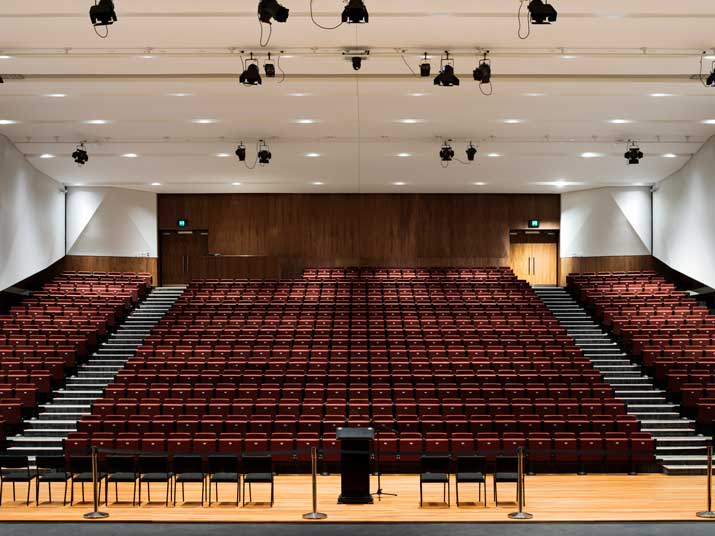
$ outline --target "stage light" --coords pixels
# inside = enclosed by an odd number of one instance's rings
[[[715,87],[715,70],[714,68],[712,72],[711,72],[706,80],[706,85],[709,87]]]
[[[352,63],[353,69],[358,72],[361,68],[362,64],[362,58],[358,56],[354,56],[353,58],[352,56]]]
[[[530,14],[532,24],[549,24],[556,21],[557,17],[557,12],[553,6],[541,0],[531,0],[528,6],[528,10]]]
[[[268,145],[263,141],[265,140],[260,140],[259,144],[258,159],[258,163],[263,166],[269,164],[271,160],[272,156]]]
[[[246,158],[246,149],[245,145],[241,142],[237,148],[236,152],[235,153],[241,162],[245,162]]]
[[[271,24],[271,19],[273,19],[277,22],[281,23],[285,23],[289,16],[289,9],[281,5],[275,0],[261,0],[258,5],[258,17],[261,22]]]
[[[75,163],[81,166],[85,165],[88,162],[89,158],[88,154],[85,148],[85,143],[83,142],[77,146],[75,151],[72,153],[72,157]]]
[[[485,53],[483,58],[473,72],[474,80],[480,82],[480,84],[489,84],[491,80],[491,60],[487,58],[487,53]]]
[[[628,161],[628,165],[637,165],[644,156],[643,152],[639,148],[637,142],[630,142],[628,146],[628,150],[624,153],[624,157]]]
[[[431,73],[431,65],[428,59],[428,54],[426,53],[423,61],[420,65],[420,73],[421,77],[429,77]]]
[[[90,7],[89,14],[93,26],[107,26],[111,25],[118,20],[115,10],[113,0],[98,0],[94,5]]]
[[[344,9],[342,15],[342,23],[369,23],[369,15],[363,0],[349,0],[347,5]]]
[[[242,73],[239,78],[240,83],[247,86],[254,86],[262,84],[262,80],[259,69],[257,61],[252,58],[247,61],[251,62]]]
[[[268,78],[275,78],[276,72],[275,65],[272,63],[265,63],[264,66],[265,76]]]
[[[472,142],[469,142],[469,146],[466,151],[467,158],[470,162],[474,161],[477,154],[477,150],[478,149],[473,146]]]
[[[446,64],[442,69],[439,74],[435,77],[434,81],[434,85],[445,87],[459,86],[460,82],[459,78],[454,74],[454,67],[450,64]]]
[[[439,155],[442,162],[451,162],[456,154],[448,141],[445,141],[440,151]]]

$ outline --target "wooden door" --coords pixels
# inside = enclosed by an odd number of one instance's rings
[[[511,243],[511,249],[510,253],[511,263],[511,268],[519,279],[530,281],[531,273],[531,264],[532,244],[526,243]]]
[[[517,277],[525,280],[533,285],[550,285],[557,284],[557,243],[552,243],[512,242],[510,251],[511,259],[511,266]]]
[[[161,272],[162,284],[166,285],[179,284],[188,284],[192,279],[203,276],[203,269],[208,252],[208,233],[199,231],[163,231],[161,235]]]

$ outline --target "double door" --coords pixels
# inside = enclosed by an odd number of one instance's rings
[[[556,243],[549,243],[511,242],[511,266],[517,277],[525,280],[531,284],[540,285],[552,285],[557,284],[557,270],[558,252]]]
[[[208,233],[204,231],[161,231],[161,277],[163,285],[182,284],[187,284],[193,279],[203,277],[204,267],[208,253]]]

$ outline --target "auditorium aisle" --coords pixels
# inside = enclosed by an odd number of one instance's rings
[[[8,452],[32,456],[59,454],[62,450],[62,441],[71,432],[77,430],[77,423],[82,416],[90,414],[92,402],[103,395],[105,387],[112,382],[116,374],[134,354],[145,338],[171,307],[182,293],[185,287],[155,287],[150,293],[90,358],[87,362],[80,366],[74,375],[68,378],[64,386],[54,391],[48,403],[40,406],[39,414],[23,421],[23,432],[14,437],[8,437]]]

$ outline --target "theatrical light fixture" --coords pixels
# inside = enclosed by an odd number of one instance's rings
[[[470,141],[468,147],[466,151],[467,158],[470,162],[474,161],[477,154],[477,148],[473,146],[475,145]]]
[[[449,142],[449,140],[445,140],[439,154],[442,162],[451,162],[455,155],[455,153]]]
[[[272,63],[271,58],[270,51],[268,54],[268,58],[266,63],[264,63],[264,68],[265,74],[267,78],[275,78],[276,73],[276,69],[274,64]]]
[[[431,63],[429,62],[428,55],[426,52],[422,63],[420,65],[420,73],[421,77],[429,77],[431,73]]]
[[[115,10],[113,0],[95,0],[95,5],[91,6],[89,12],[90,18],[93,26],[107,26],[111,25],[118,20]]]
[[[354,24],[359,23],[369,23],[369,15],[363,0],[349,0],[342,14],[342,22]]]
[[[361,69],[362,65],[362,57],[358,56],[355,56],[351,58],[353,68],[355,71],[359,71]]]
[[[557,12],[553,6],[542,0],[531,0],[528,6],[528,10],[530,14],[530,19],[532,24],[549,24],[556,21],[557,17]]]
[[[271,160],[272,156],[269,147],[264,140],[260,140],[259,143],[258,159],[258,163],[263,166],[269,164]]]
[[[271,19],[273,19],[277,22],[281,23],[285,23],[289,16],[289,9],[284,7],[275,0],[260,0],[258,7],[258,17],[261,23],[271,24]]]
[[[244,85],[249,86],[256,86],[262,84],[262,79],[261,77],[257,59],[254,59],[252,53],[247,61],[248,65],[240,76],[239,78],[239,82]]]
[[[706,86],[711,87],[715,87],[715,68],[714,68],[709,75],[706,80]]]
[[[637,165],[644,156],[643,152],[639,148],[637,142],[629,142],[627,150],[624,154],[624,158],[628,161],[628,165]]]
[[[85,148],[85,142],[83,142],[77,146],[75,151],[72,153],[72,157],[75,163],[81,166],[85,165],[88,162],[89,158],[88,154]]]
[[[237,148],[237,149],[235,153],[241,162],[245,162],[246,158],[246,148],[242,141]]]
[[[447,63],[442,66],[440,73],[436,76],[434,80],[434,84],[442,87],[446,87],[459,86],[460,82],[459,78],[455,75],[454,71],[454,67],[452,63]]]
[[[478,65],[473,72],[474,80],[480,82],[480,84],[489,84],[491,81],[491,61],[488,57],[488,52],[484,54],[484,58],[480,60]]]

